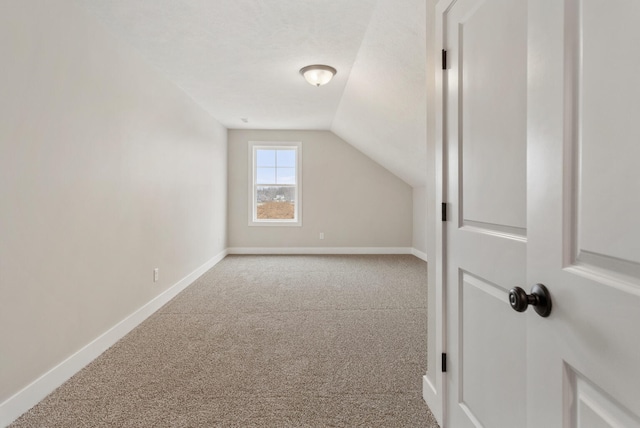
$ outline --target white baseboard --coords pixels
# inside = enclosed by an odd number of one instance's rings
[[[39,402],[132,330],[179,293],[189,286],[199,277],[227,256],[228,251],[224,250],[156,297],[85,346],[77,352],[53,368],[4,402],[0,406],[0,427],[5,427]]]
[[[408,247],[232,247],[228,248],[229,254],[240,254],[271,255],[284,255],[329,254],[412,254],[412,248]]]
[[[443,427],[443,418],[442,397],[441,390],[439,395],[436,387],[431,381],[427,375],[423,375],[423,385],[422,392],[423,398],[429,408],[434,416],[439,426]]]
[[[412,248],[411,254],[421,259],[426,262],[427,262],[427,254],[414,248]]]

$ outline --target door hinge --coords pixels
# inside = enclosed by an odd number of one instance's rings
[[[442,353],[442,359],[441,363],[442,367],[442,372],[447,372],[447,361],[446,357],[447,355],[446,353]]]
[[[444,49],[442,49],[442,70],[447,70],[447,51]]]
[[[441,205],[441,217],[443,222],[446,222],[447,220],[447,203],[444,203],[444,201]]]

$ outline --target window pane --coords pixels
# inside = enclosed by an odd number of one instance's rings
[[[256,184],[272,184],[276,183],[276,168],[262,168],[258,167],[256,173],[257,171],[256,178]]]
[[[296,165],[296,150],[277,150],[277,167],[287,167],[294,168]]]
[[[256,166],[261,167],[276,167],[276,150],[256,149]]]
[[[282,168],[278,167],[276,172],[277,184],[296,184],[295,168]]]
[[[295,217],[295,187],[263,186],[258,186],[256,190],[256,204],[257,210],[256,217],[259,219],[289,219],[293,220]]]

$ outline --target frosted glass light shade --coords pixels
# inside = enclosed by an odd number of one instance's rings
[[[329,82],[332,78],[337,72],[335,68],[325,65],[310,65],[302,68],[300,72],[304,77],[309,84],[316,86],[321,86]]]

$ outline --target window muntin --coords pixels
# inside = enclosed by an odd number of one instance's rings
[[[300,192],[301,143],[277,143],[249,142],[250,182],[249,225],[278,225],[301,226]]]

